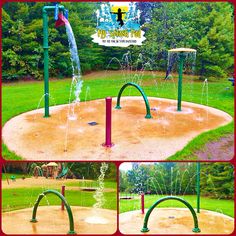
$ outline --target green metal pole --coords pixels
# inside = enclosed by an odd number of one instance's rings
[[[182,80],[183,68],[185,56],[183,52],[180,52],[179,57],[179,70],[178,85],[178,98],[177,111],[181,111],[181,107],[182,95]]]
[[[49,65],[48,44],[48,17],[46,8],[44,6],[43,11],[43,41],[44,59],[44,98],[45,104],[44,117],[48,117],[50,116],[49,111]]]
[[[198,161],[197,165],[197,169],[196,184],[197,200],[197,213],[200,213],[200,164]]]
[[[48,16],[47,11],[51,11],[55,10],[55,6],[44,6],[43,9],[43,41],[44,59],[44,98],[45,104],[44,117],[48,117],[50,116],[49,111],[49,57],[48,48],[49,50],[48,41]],[[64,11],[64,6],[60,5],[59,6],[59,10]]]

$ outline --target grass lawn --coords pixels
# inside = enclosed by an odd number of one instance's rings
[[[71,187],[85,187],[83,186],[90,187],[96,187],[98,186],[97,181],[87,181],[86,184],[82,181],[81,181],[77,183],[73,182],[66,184],[66,186]],[[111,188],[116,189],[117,183],[114,181],[108,181],[104,182],[104,187],[107,188]]]
[[[7,177],[10,182],[10,177],[13,176],[17,179],[19,179],[23,177],[24,176],[26,178],[30,178],[30,176],[16,173],[2,173],[2,180],[7,180]]]
[[[43,94],[43,82],[19,82],[21,83],[4,84],[2,88],[2,125],[11,118],[17,115],[30,110],[36,109],[39,101]],[[93,100],[99,98],[103,98],[107,96],[117,96],[119,90],[126,80],[122,77],[122,73],[112,72],[105,73],[100,72],[89,75],[83,76],[84,82],[82,92],[80,97],[81,101],[88,100]],[[234,88],[226,79],[219,82],[209,82],[209,98],[208,105],[217,108],[226,112],[233,116],[234,114]],[[234,125],[233,122],[218,129],[204,133],[194,139],[181,151],[169,158],[169,160],[182,160],[197,159],[192,155],[195,151],[203,148],[206,142],[218,140],[220,137],[234,132]],[[147,96],[162,97],[167,98],[176,99],[176,92],[177,84],[172,81],[163,81],[163,74],[157,74],[154,76],[149,73],[144,75],[142,82],[142,86]],[[50,94],[55,99],[50,101],[51,105],[55,105],[68,103],[69,91],[71,79],[65,79],[63,80],[54,80],[50,81]],[[202,87],[203,83],[196,80],[194,82],[185,76],[183,87],[183,101],[187,101],[197,103],[201,103]],[[22,158],[9,151],[7,147],[3,144],[2,152],[4,159],[11,160],[22,159]],[[124,91],[123,95],[140,95],[138,91],[131,87]],[[204,96],[202,100],[204,105],[206,105],[206,97]],[[43,100],[40,106],[43,107]]]
[[[201,196],[200,201],[200,205],[201,209],[204,209],[218,212],[229,216],[234,217],[234,200],[213,199],[206,197]],[[120,200],[119,211],[121,213],[140,209],[141,205],[141,203],[140,196],[136,195],[134,195],[134,199],[128,200]],[[145,208],[148,208],[155,203],[158,199],[162,197],[163,196],[151,195],[145,195]],[[160,204],[159,207],[178,207],[182,208],[186,206],[185,205],[177,201],[173,200],[169,200]],[[196,208],[196,195],[187,195],[183,196],[178,196],[183,198],[190,203],[193,207],[194,208]]]
[[[92,180],[84,179],[86,180],[79,179],[79,181],[70,181],[70,179],[67,179],[66,182],[63,182],[64,185],[70,187],[98,187],[98,181],[96,180]],[[35,178],[29,175],[28,175],[13,173],[2,173],[2,180],[5,181],[7,180],[7,176],[10,183],[11,183],[12,180],[9,178],[13,175],[17,179],[19,179],[23,177],[23,176],[26,178]],[[104,183],[104,187],[107,188],[116,189],[117,187],[117,182],[112,180],[107,180],[106,178],[106,180]],[[63,181],[63,179],[59,179],[61,180],[55,180],[55,186],[61,186],[61,181]],[[30,188],[32,187],[30,186],[29,186]]]
[[[39,194],[48,188],[42,187],[33,187],[29,186],[29,188],[2,189],[2,211],[5,212],[20,209],[28,208],[33,206]],[[68,202],[71,206],[77,206],[92,207],[96,202],[93,196],[95,192],[89,192],[70,189],[66,189],[66,198]],[[116,182],[105,182],[105,188],[111,188],[115,191],[104,192],[105,203],[103,208],[107,209],[116,210],[117,206],[116,199],[117,198],[116,193]],[[62,203],[58,197],[49,194],[40,201],[40,205],[59,205]],[[60,188],[56,183],[55,188],[49,188],[56,190],[60,192],[61,190]],[[77,185],[73,185],[68,183],[66,186],[74,186],[79,187],[80,183],[79,181]]]

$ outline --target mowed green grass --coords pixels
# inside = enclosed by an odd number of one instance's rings
[[[3,171],[2,176],[2,180],[7,180],[8,178],[9,182],[12,175],[13,176],[17,179],[24,178],[22,177],[26,178],[30,178],[30,176],[16,173],[4,173]]]
[[[2,211],[5,212],[32,207],[34,204],[39,194],[48,188],[40,187],[30,187],[28,188],[2,189]],[[81,191],[77,189],[67,189],[70,184],[65,184],[67,185],[66,190],[66,194],[65,194],[67,201],[71,206],[76,206],[91,207],[97,202],[93,196],[95,192],[91,192]],[[105,202],[103,208],[107,209],[116,210],[117,209],[117,205],[116,182],[105,182],[105,188],[111,188],[114,190],[107,192],[105,190],[104,195]],[[61,203],[60,199],[54,195],[50,194],[45,196],[39,204],[43,206],[50,205],[60,205]],[[61,190],[59,186],[55,184],[55,188],[49,188],[55,190],[60,192]],[[78,184],[74,183],[70,186],[78,187],[83,184],[79,181]]]
[[[234,200],[214,199],[212,199],[207,197],[201,196],[200,201],[200,208],[202,209],[219,212],[229,216],[234,217]],[[130,200],[119,200],[119,213],[121,213],[135,210],[139,210],[141,206],[140,196],[136,195],[135,194],[135,198]],[[175,200],[168,200],[164,202],[163,202],[158,206],[156,207],[171,207],[184,208],[185,206],[184,204]],[[150,195],[145,195],[145,208],[148,208],[152,206],[159,198],[164,196]],[[194,208],[196,208],[197,204],[197,200],[196,202],[197,196],[195,195],[186,195],[182,196],[178,196],[181,197],[190,203],[193,207]]]
[[[23,82],[3,85],[2,90],[2,125],[11,118],[26,111],[32,110],[37,108],[39,101],[43,94],[43,81],[39,82]],[[122,73],[105,72],[103,73],[96,73],[89,75],[83,77],[84,81],[82,92],[80,96],[81,101],[90,100],[112,96],[116,97],[121,87],[125,81],[129,81],[132,79],[125,79]],[[217,108],[226,112],[233,116],[234,114],[234,88],[226,79],[218,82],[209,82],[208,106]],[[193,155],[194,151],[202,149],[206,142],[218,140],[220,137],[234,132],[234,125],[232,121],[230,124],[212,131],[206,132],[193,140],[181,151],[169,158],[169,160],[184,160],[196,159]],[[148,96],[161,97],[165,98],[176,99],[176,94],[177,82],[163,80],[163,75],[158,73],[153,75],[149,73],[150,74],[145,74],[142,80],[142,87],[147,95]],[[71,79],[65,79],[63,80],[54,80],[50,81],[50,94],[54,98],[50,100],[50,105],[55,105],[68,103]],[[201,97],[203,83],[196,80],[194,81],[188,78],[188,76],[184,76],[183,89],[183,101],[187,101],[197,103],[201,103],[206,105],[206,96]],[[22,159],[22,158],[9,151],[7,147],[3,144],[2,152],[4,159],[10,160],[15,159]],[[131,87],[125,90],[123,94],[125,96],[129,95],[134,96],[140,95],[138,91],[135,88]],[[39,107],[43,107],[43,99]]]
[[[98,185],[97,181],[82,181],[78,182],[75,182],[67,183],[66,186],[71,187],[97,187]],[[117,183],[113,181],[107,181],[107,179],[104,183],[104,187],[107,188],[116,189],[116,185]]]

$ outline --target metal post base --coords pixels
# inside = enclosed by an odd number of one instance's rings
[[[198,233],[202,231],[198,228],[193,228],[192,232]]]
[[[78,234],[74,231],[68,231],[67,235],[68,234]]]
[[[114,146],[114,143],[109,144],[103,143],[102,146],[105,147],[110,148]]]
[[[149,114],[148,114],[144,117],[147,119],[151,119],[153,117]]]
[[[149,229],[147,228],[143,228],[142,227],[141,232],[146,233],[144,232],[149,232]]]
[[[34,223],[39,222],[35,219],[31,219],[30,222]]]

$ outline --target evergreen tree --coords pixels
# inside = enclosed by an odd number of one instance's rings
[[[213,77],[218,79],[226,77],[229,73],[233,71],[234,59],[234,29],[232,15],[233,10],[231,5],[228,3],[203,3],[194,4],[193,12],[195,16],[192,22],[195,29],[193,36],[193,47],[197,49],[197,72],[200,76],[200,78],[209,78]]]
[[[197,175],[196,168],[196,163],[154,163],[156,164],[144,165],[137,165],[127,172],[122,172],[120,176],[120,191],[131,191],[138,193],[141,191],[148,193],[162,195],[181,195],[179,196],[188,195],[196,195],[196,179]],[[200,187],[201,195],[219,199],[234,199],[234,169],[232,165],[228,163],[201,163]]]
[[[99,7],[99,3],[92,2],[88,3],[75,2],[73,3],[63,3],[69,11],[69,20],[73,29],[78,48],[83,73],[95,70],[102,70],[107,69],[108,62],[114,57],[121,58],[124,53],[131,51],[134,59],[138,57],[139,53],[143,54],[145,58],[145,62],[151,61],[152,65],[152,69],[165,71],[167,67],[167,53],[169,49],[177,47],[189,47],[197,49],[196,73],[201,78],[213,78],[222,79],[233,73],[234,63],[234,34],[233,5],[226,2],[206,2],[202,3],[190,2],[174,2],[136,3],[141,11],[141,24],[143,24],[142,30],[144,30],[146,39],[141,46],[130,46],[129,48],[111,47],[104,47],[92,42],[91,35],[95,33],[96,23],[95,10]],[[55,3],[29,2],[10,2],[5,4],[2,9],[2,63],[3,79],[29,78],[42,79],[43,75],[43,52],[42,43],[43,39],[42,24],[42,6]],[[55,77],[59,78],[64,77],[71,76],[71,67],[70,54],[68,48],[68,42],[64,27],[55,28],[54,12],[49,12],[49,23],[48,27],[49,31],[49,37],[50,77]],[[120,69],[118,66],[114,66],[109,69]]]

